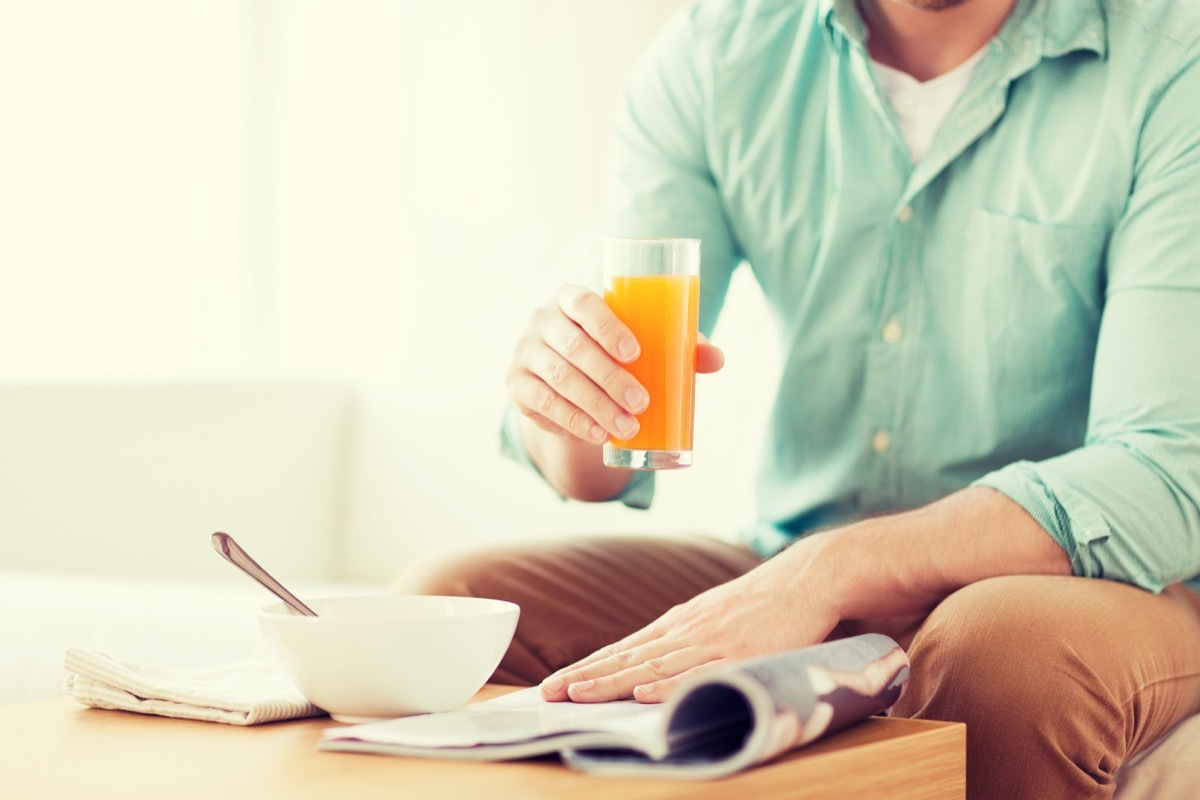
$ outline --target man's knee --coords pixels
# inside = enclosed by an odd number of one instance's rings
[[[1015,576],[982,581],[953,593],[931,613],[909,647],[912,674],[892,712],[895,716],[960,721],[968,725],[968,782],[996,790],[973,793],[973,797],[1032,796],[1038,781],[1048,780],[1083,797],[1110,783],[1126,752],[1116,665],[1123,662],[1111,654],[1115,642],[1096,641],[1091,632],[1074,629],[1081,618],[1076,607],[1086,596],[1074,582],[1086,579]],[[1109,658],[1100,657],[1107,647]]]
[[[914,638],[910,651],[913,668],[910,697],[902,698],[903,709],[915,712],[914,703],[936,703],[960,713],[989,708],[1013,715],[1044,710],[1063,700],[1062,692],[1077,687],[1080,654],[1075,651],[1068,631],[1063,629],[1063,582],[1083,579],[1034,576],[1013,576],[984,580],[954,592],[933,610]]]

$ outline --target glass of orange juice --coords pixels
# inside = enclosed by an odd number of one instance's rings
[[[695,373],[695,355],[698,333],[700,241],[693,239],[646,239],[606,239],[604,243],[604,299],[619,319],[628,327],[640,343],[640,356],[626,368],[650,394],[649,406],[638,416],[639,429],[630,440],[610,439],[603,448],[605,466],[630,469],[669,469],[689,466],[692,462]]]

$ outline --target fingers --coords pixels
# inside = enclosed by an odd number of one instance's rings
[[[611,433],[626,438],[637,430],[637,421],[633,415],[642,412],[649,403],[649,396],[645,389],[593,339],[575,323],[560,315],[546,320],[543,331],[546,348],[532,354],[531,368],[563,397],[588,413]]]
[[[614,660],[618,661],[635,648],[662,639],[662,630],[656,623],[639,630],[621,640],[601,648],[582,659],[554,672],[541,683],[543,698],[553,701],[569,699],[567,692],[568,683],[585,668],[603,661]]]
[[[649,395],[620,362],[635,359],[640,351],[636,340],[598,295],[580,287],[568,286],[561,290],[552,303],[535,313],[526,334],[518,344],[508,378],[509,391],[521,412],[543,429],[599,444],[610,436],[629,439],[639,430],[636,416],[649,404]]]
[[[706,648],[690,646],[677,649],[667,639],[653,642],[615,655],[563,675],[566,698],[579,703],[602,702],[635,696],[635,689],[644,686],[655,686],[654,691],[643,690],[638,698],[650,702],[656,702],[671,689],[673,680],[684,673],[714,660],[715,656]]]
[[[651,703],[664,702],[684,684],[690,681],[692,677],[712,669],[728,660],[723,658],[717,658],[706,662],[673,676],[635,686],[632,697],[640,702]]]
[[[571,434],[560,426],[540,414],[532,412],[526,415],[533,423],[546,432],[560,436],[570,436]]]
[[[519,410],[544,430],[600,445],[608,438],[631,439],[640,428],[636,417],[651,403],[647,392],[624,366],[640,356],[639,342],[598,294],[578,286],[565,286],[557,294],[551,303],[535,312],[525,335],[518,343],[508,377],[508,390]],[[717,372],[724,363],[723,353],[700,335],[695,356],[697,372]]]
[[[631,634],[623,639],[599,649],[588,656],[554,673],[541,683],[542,696],[547,700],[556,701],[577,699],[569,692],[574,684],[612,675],[660,657],[673,650],[681,649],[675,638],[670,635],[671,623],[661,618],[654,623]],[[632,684],[623,696],[627,698],[632,690]],[[587,689],[580,688],[575,691],[586,692]]]
[[[521,411],[540,427],[553,433],[565,433],[580,439],[600,444],[607,436],[605,429],[580,408],[567,401],[551,389],[544,381],[528,371],[510,373],[508,381],[508,389]]]
[[[620,321],[600,296],[580,286],[565,286],[557,294],[557,305],[567,317],[577,324],[614,359],[625,364],[634,361],[640,353],[640,347],[636,339],[626,326]]]

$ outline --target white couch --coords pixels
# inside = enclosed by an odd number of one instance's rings
[[[211,551],[210,534],[226,530],[272,573],[305,596],[382,591],[406,563],[434,551],[490,540],[557,536],[588,524],[594,530],[644,529],[646,517],[616,506],[589,508],[568,505],[498,453],[501,397],[445,396],[433,387],[285,381],[152,383],[0,384],[0,608],[6,608],[0,642],[0,704],[40,699],[61,693],[63,653],[68,645],[103,649],[118,657],[184,666],[227,662],[261,645],[255,612],[273,598]]]
[[[208,538],[214,530],[228,530],[270,570],[309,594],[383,590],[381,582],[354,577],[342,569],[340,541],[352,392],[344,385],[302,383],[132,384],[0,386],[0,607],[6,608],[0,646],[0,704],[60,695],[66,646],[96,647],[125,658],[180,665],[216,664],[244,656],[261,645],[254,611],[272,598],[212,552]]]
[[[524,475],[488,464],[470,466],[460,460],[414,465],[406,446],[427,457],[434,449],[412,433],[364,420],[364,407],[390,403],[388,397],[363,398],[345,384],[273,382],[0,386],[0,672],[0,705],[60,695],[66,646],[97,647],[127,659],[178,665],[226,664],[262,646],[254,612],[272,598],[212,552],[208,538],[215,529],[232,533],[264,566],[306,595],[381,591],[414,545],[397,539],[426,536],[434,525],[446,539],[465,536],[485,519],[502,534],[520,529],[526,535],[566,529],[571,508],[558,504]],[[1187,721],[1121,773],[1119,800],[1192,798],[1200,767],[1200,718]],[[509,499],[478,512],[429,487],[457,481],[490,481],[493,496]],[[622,510],[589,512],[596,528],[630,526]],[[669,490],[661,503],[678,519]],[[496,425],[489,418],[472,437]],[[416,472],[427,482],[412,484]]]

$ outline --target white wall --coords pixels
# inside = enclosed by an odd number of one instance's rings
[[[359,403],[340,566],[347,575],[381,578],[428,548],[504,537],[553,535],[572,530],[709,530],[728,535],[745,519],[775,344],[749,281],[739,278],[716,340],[730,351],[727,371],[700,380],[695,468],[662,477],[659,502],[650,514],[562,503],[537,481],[499,457],[496,446],[506,364],[529,311],[545,300],[595,238],[610,116],[627,72],[658,25],[681,0],[416,0],[185,2],[181,0],[50,0],[38,3],[0,0],[0,108],[5,116],[0,154],[0,381],[337,380],[356,385]]]

